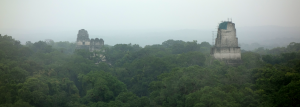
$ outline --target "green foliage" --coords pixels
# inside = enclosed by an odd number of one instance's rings
[[[76,49],[74,53],[84,58],[90,58],[91,54],[92,53],[83,49],[77,49],[77,51]]]
[[[47,99],[47,94],[49,93],[49,89],[46,83],[45,83],[41,81],[36,78],[28,78],[23,84],[19,84],[22,88],[18,90],[18,93],[21,99],[24,101],[31,103],[32,105],[39,106],[45,105],[48,103],[45,103]]]
[[[41,53],[49,53],[53,51],[52,47],[45,42],[41,41],[37,41],[39,42],[33,43],[32,47],[30,47],[34,52]]]
[[[106,56],[106,58],[108,61],[109,62],[114,65],[118,62],[117,60],[121,59],[125,56],[124,55],[131,53],[129,52],[135,52],[141,49],[142,48],[138,45],[124,44],[118,44],[114,46],[109,48],[110,47],[106,47],[106,51],[104,55]]]
[[[204,55],[202,53],[198,52],[187,52],[189,53],[185,53],[178,56],[178,60],[177,61],[178,65],[185,67],[196,65],[201,66],[203,66],[205,61],[206,60]]]
[[[46,107],[193,107],[221,107],[225,106],[234,107],[272,107],[299,106],[300,92],[299,94],[300,78],[300,43],[291,43],[286,47],[280,47],[272,49],[259,48],[253,52],[243,52],[242,55],[243,64],[235,67],[226,65],[224,62],[213,59],[209,54],[211,46],[208,42],[197,43],[197,41],[187,42],[179,40],[168,40],[160,44],[146,46],[143,48],[138,45],[126,44],[117,44],[113,46],[104,45],[104,52],[96,53],[105,55],[107,61],[98,63],[100,57],[91,57],[91,53],[85,50],[75,50],[77,44],[68,42],[40,41],[33,43],[27,41],[25,46],[10,36],[0,36],[0,107],[37,107],[41,106]]]
[[[240,106],[230,94],[223,91],[220,88],[216,87],[213,88],[208,86],[206,86],[200,90],[197,91],[186,96],[186,103],[185,107],[238,107]]]
[[[110,74],[103,71],[92,71],[85,75],[83,75],[79,74],[78,78],[82,83],[82,84],[86,86],[87,90],[86,96],[83,97],[85,103],[90,101],[95,102],[101,101],[104,102],[108,102],[112,100],[114,100],[114,98],[122,92],[127,92],[126,85],[118,80]]]
[[[243,62],[243,65],[247,67],[248,68],[253,68],[258,67],[263,65],[263,64],[262,60],[261,55],[257,54],[259,53],[249,52],[245,52],[241,54],[241,58]]]
[[[67,41],[62,42],[61,40],[60,42],[56,42],[51,45],[53,48],[58,50],[62,53],[71,54],[73,54],[74,50],[75,52],[76,44],[75,43],[71,43]]]
[[[204,53],[209,53],[210,51],[210,49],[211,45],[207,42],[202,42],[201,44],[197,44],[197,41],[195,40],[192,42],[186,42],[179,40],[168,40],[164,42],[163,41],[162,46],[163,46],[170,49],[171,50],[173,54],[179,54],[188,52],[193,51],[200,51]]]
[[[255,80],[256,84],[257,92],[258,93],[262,96],[261,100],[267,103],[271,106],[276,106],[280,107],[285,106],[300,106],[298,105],[300,104],[295,102],[299,102],[300,94],[298,90],[299,88],[300,74],[299,70],[298,72],[293,66],[292,68],[282,65],[272,66],[274,65],[266,65],[268,66],[262,68],[254,69],[252,75]]]
[[[254,50],[254,52],[258,53],[262,55],[269,54],[278,55],[284,53],[290,53],[294,52],[299,53],[300,51],[300,43],[291,42],[287,47],[279,47],[275,48],[268,50],[270,49],[265,49],[262,47],[259,48]]]
[[[293,52],[291,53],[282,53],[278,55],[263,55],[262,59],[266,62],[272,64],[277,64],[288,63],[290,61],[295,60],[299,60],[300,58],[300,53],[297,53]]]

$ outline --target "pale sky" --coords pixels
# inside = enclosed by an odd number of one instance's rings
[[[208,30],[210,35],[212,30],[215,30],[219,22],[231,18],[234,23],[236,23],[236,28],[260,26],[300,27],[300,0],[93,0],[83,0],[79,1],[75,0],[0,0],[0,34],[4,35],[5,34],[13,36],[15,39],[28,39],[38,38],[42,40],[47,39],[53,39],[58,41],[67,39],[57,39],[57,37],[64,37],[62,36],[54,36],[51,38],[50,34],[62,35],[63,31],[65,38],[69,38],[74,37],[74,39],[69,41],[75,41],[77,32],[82,28],[87,30],[91,36],[110,36],[114,33],[116,37],[122,37],[129,35],[133,32],[141,32],[181,30],[187,29]],[[116,31],[131,32],[123,35],[115,33]]]

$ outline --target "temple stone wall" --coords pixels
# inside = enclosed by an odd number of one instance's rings
[[[87,31],[83,29],[82,29],[78,31],[76,45],[76,49],[83,49],[87,50],[91,52],[93,52],[93,56],[92,54],[91,57],[99,56],[100,57],[102,61],[106,61],[105,58],[105,56],[101,54],[98,53],[101,52],[99,53],[104,52],[105,52],[104,49],[102,49],[104,45],[104,40],[102,39],[97,38],[93,39],[89,39],[89,35]]]
[[[221,48],[215,47],[211,50],[215,53],[213,54],[212,54],[215,58],[220,59],[232,59],[239,60],[241,59],[240,48],[229,48],[231,47],[227,48],[228,47]]]
[[[235,24],[231,22],[227,21],[229,22],[222,22],[219,26],[218,30],[217,37],[215,40],[215,46],[211,48],[211,54],[214,58],[227,62],[228,64],[235,65],[241,63],[241,51],[239,46],[238,45],[238,38],[236,37],[236,33]]]
[[[215,43],[215,46],[220,47],[238,47],[238,39],[236,37],[236,33],[235,24],[230,22],[224,22],[227,23],[227,29],[218,29],[218,32],[217,37],[215,41],[216,45]]]
[[[83,40],[84,41],[77,41],[77,45],[91,45],[90,42],[91,41],[87,41]]]

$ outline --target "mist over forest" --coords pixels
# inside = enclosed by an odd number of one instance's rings
[[[93,29],[91,30],[87,29],[91,38],[104,38],[105,44],[109,45],[122,44],[138,44],[143,47],[147,45],[160,44],[166,40],[172,39],[175,40],[191,41],[196,40],[200,42],[206,41],[207,42],[212,43],[212,30],[202,29],[204,30],[198,29],[193,29],[171,30],[100,30],[102,29],[97,30]],[[237,28],[237,36],[241,49],[246,50],[253,50],[262,47],[270,49],[278,47],[282,47],[286,46],[292,42],[300,42],[300,27],[290,27],[268,26],[260,26],[258,27],[245,27]],[[4,30],[3,33],[8,34],[5,32],[12,33],[9,35],[14,35],[15,38],[21,41],[21,44],[25,44],[28,41],[36,42],[41,40],[43,41],[47,39],[51,39],[56,42],[63,41],[75,42],[78,29],[75,29],[71,31],[56,31],[48,30],[34,31],[34,33],[27,33],[30,31],[23,31],[15,32],[8,30]]]
[[[243,62],[237,66],[231,66],[222,61],[213,58],[210,54],[211,45],[207,42],[196,42],[198,41],[187,42],[179,40],[167,40],[160,44],[153,45],[149,45],[142,47],[137,44],[117,44],[112,46],[106,45],[102,48],[106,51],[101,53],[97,53],[105,56],[105,60],[98,56],[90,57],[94,53],[80,49],[76,49],[76,44],[69,42],[40,41],[36,42],[27,42],[23,45],[11,36],[4,35],[0,35],[0,96],[0,107],[41,107],[121,107],[139,107],[166,106],[170,107],[179,106],[222,106],[229,107],[286,106],[298,106],[300,82],[300,43],[293,42],[285,47],[279,47],[271,49],[258,48],[253,51],[242,51],[241,56]]]
[[[61,1],[55,0],[44,1],[38,0],[0,0],[0,107],[300,107],[300,20],[299,7],[300,1],[294,0],[265,0],[261,1],[255,0],[215,0],[190,0],[186,1],[174,0],[119,0],[83,1],[65,0]]]

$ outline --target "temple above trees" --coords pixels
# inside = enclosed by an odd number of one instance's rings
[[[236,37],[236,33],[235,24],[230,21],[225,21],[221,23],[220,23],[218,28],[217,37],[215,40],[215,44],[211,49],[211,55],[215,58],[224,62],[230,65],[237,65],[241,63],[241,51],[239,46],[238,45],[238,38]]]
[[[101,60],[99,61],[106,61],[105,58],[106,57],[102,54],[101,53],[105,52],[104,47],[104,40],[101,38],[90,39],[87,30],[83,29],[82,29],[78,31],[76,45],[76,49],[82,49],[87,50],[93,53],[91,56],[92,57],[100,57]]]

